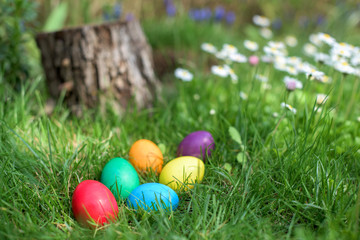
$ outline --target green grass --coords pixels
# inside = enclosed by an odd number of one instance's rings
[[[268,65],[262,64],[255,68],[245,64],[233,65],[240,81],[235,85],[228,79],[221,79],[210,74],[208,64],[209,56],[199,50],[199,45],[203,40],[213,43],[220,47],[225,41],[241,47],[242,41],[250,36],[245,33],[233,34],[232,30],[206,24],[198,25],[186,21],[183,25],[178,22],[147,23],[144,28],[154,48],[170,47],[179,50],[185,49],[196,53],[195,58],[181,61],[195,74],[194,81],[187,83],[176,80],[171,74],[163,77],[163,84],[173,86],[164,89],[162,95],[163,101],[157,101],[151,110],[130,111],[119,117],[109,108],[102,114],[98,108],[87,110],[81,118],[74,117],[60,99],[51,117],[45,115],[46,96],[42,76],[25,84],[19,93],[14,91],[1,79],[0,93],[4,100],[0,103],[0,181],[1,185],[0,212],[0,238],[19,239],[86,239],[94,237],[104,239],[124,238],[131,239],[357,239],[359,235],[360,193],[359,189],[360,155],[360,126],[356,119],[360,114],[359,107],[346,116],[346,110],[350,100],[359,100],[359,95],[351,96],[353,84],[360,80],[350,76],[346,79],[341,103],[337,104],[339,89],[335,87],[342,76],[335,72],[331,75],[335,81],[330,85],[324,85],[299,77],[305,84],[304,90],[286,94],[282,80],[285,74],[274,70]],[[133,212],[120,200],[118,220],[114,223],[95,230],[83,228],[75,221],[71,208],[72,193],[79,182],[88,179],[99,180],[102,168],[113,157],[127,157],[131,144],[142,137],[167,146],[164,154],[165,162],[175,158],[177,145],[187,134],[197,130],[209,130],[215,138],[216,148],[206,165],[204,181],[189,192],[179,194],[180,200],[179,208],[173,212]],[[229,129],[232,125],[240,133],[247,159],[240,164],[235,157],[242,149],[230,136]],[[323,106],[323,112],[314,112],[315,96],[317,92],[330,93],[329,101]],[[254,77],[255,73],[268,73],[272,89],[266,91]],[[285,99],[299,110],[296,115],[279,107]],[[247,92],[249,100],[240,100],[239,91]],[[155,176],[141,179],[141,183],[157,181]],[[217,112],[213,116],[209,113],[212,108]],[[300,54],[301,45],[293,53]],[[273,117],[273,112],[278,112],[280,117]],[[170,34],[173,26],[180,26]],[[200,96],[199,100],[194,99],[195,93]]]

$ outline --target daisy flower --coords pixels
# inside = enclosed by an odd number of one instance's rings
[[[247,60],[246,56],[242,55],[244,54],[236,53],[231,54],[229,55],[229,59],[234,62],[241,63],[247,62]]]
[[[234,83],[237,83],[238,79],[238,78],[234,71],[230,66],[226,65],[224,65],[224,69],[226,69],[231,78]]]
[[[360,54],[358,55],[356,55],[352,57],[350,61],[353,66],[359,66],[360,64]]]
[[[272,56],[283,56],[284,54],[283,52],[278,49],[274,47],[264,46],[264,48],[263,49],[266,54]]]
[[[288,46],[293,47],[295,47],[298,43],[297,39],[295,38],[297,37],[292,36],[288,36],[285,38],[285,42]]]
[[[314,44],[316,46],[320,46],[322,45],[322,41],[320,39],[318,34],[311,34],[309,37],[310,42]]]
[[[303,50],[305,54],[309,56],[314,56],[312,55],[316,54],[317,50],[317,48],[313,45],[309,43],[308,43],[304,45]]]
[[[248,99],[248,95],[245,93],[241,91],[239,94],[240,98],[243,100],[247,100]]]
[[[268,77],[265,76],[261,74],[257,74],[256,73],[255,78],[261,82],[268,82]]]
[[[352,74],[356,71],[355,70],[349,63],[345,61],[340,61],[342,62],[338,62],[334,64],[334,67],[336,70],[345,74]]]
[[[251,51],[257,51],[258,49],[259,48],[257,43],[253,41],[247,40],[245,40],[244,43],[245,48],[246,48]]]
[[[272,31],[268,28],[261,28],[260,30],[260,34],[263,38],[267,39],[271,39],[273,35]]]
[[[215,55],[218,59],[225,60],[228,58],[228,53],[226,51],[222,50],[220,51],[215,53]]]
[[[326,74],[322,73],[324,72],[318,71],[315,69],[311,69],[307,71],[306,74],[307,78],[310,78],[312,80],[316,80],[320,81],[324,76]]]
[[[284,43],[279,41],[278,42],[274,41],[269,41],[268,44],[268,46],[272,47],[270,48],[275,48],[281,50],[285,49],[286,47]]]
[[[286,66],[286,72],[287,72],[292,75],[298,75],[298,71],[297,68],[296,68],[292,66]]]
[[[214,54],[218,51],[217,50],[215,46],[209,43],[204,43],[202,44],[201,45],[201,49],[206,52]]]
[[[322,63],[324,63],[329,62],[330,58],[330,56],[324,53],[317,53],[314,55],[315,61]]]
[[[281,103],[281,107],[286,108],[292,112],[294,114],[296,114],[297,110],[290,105],[283,102]]]
[[[216,113],[215,109],[211,109],[209,113],[211,115],[215,115]]]
[[[297,79],[289,77],[290,76],[285,76],[283,80],[288,91],[293,91],[297,89],[302,89],[303,87],[303,86],[302,82]]]
[[[253,21],[255,25],[265,28],[263,27],[269,27],[270,25],[270,20],[264,16],[256,15],[253,16]]]
[[[323,94],[317,94],[316,97],[316,103],[319,105],[323,104],[327,101],[328,97],[327,95]]]
[[[192,81],[193,77],[193,74],[188,71],[188,70],[180,68],[177,68],[174,73],[175,77],[182,80],[183,81],[187,82]]]
[[[223,51],[229,54],[229,55],[232,54],[237,53],[238,51],[238,50],[234,45],[228,44],[224,44],[222,50]]]
[[[350,58],[352,54],[350,50],[350,49],[343,47],[333,47],[330,51],[331,55],[335,55],[340,57],[343,58]]]
[[[291,57],[286,58],[286,62],[290,65],[294,66],[298,66],[298,65],[302,64],[302,60],[298,57],[293,56]]]
[[[211,71],[214,75],[219,76],[224,78],[228,76],[229,74],[228,69],[224,68],[226,67],[220,66],[214,65],[216,66],[212,66],[211,69]]]
[[[326,33],[318,33],[318,37],[320,41],[325,43],[329,45],[333,45],[335,42],[336,44],[336,40],[328,34]]]

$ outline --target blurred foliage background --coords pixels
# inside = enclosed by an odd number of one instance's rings
[[[63,28],[77,26],[85,24],[98,24],[106,21],[139,19],[150,42],[155,51],[159,50],[175,58],[167,49],[182,49],[186,47],[186,51],[199,47],[200,43],[206,40],[213,43],[223,43],[231,40],[235,41],[237,36],[248,37],[254,40],[250,23],[253,15],[258,14],[263,15],[271,19],[272,23],[271,27],[278,37],[284,34],[293,34],[301,38],[307,38],[310,33],[317,31],[327,32],[339,39],[345,39],[354,44],[360,41],[360,4],[357,0],[349,1],[332,1],[322,0],[314,1],[310,0],[302,1],[295,0],[287,1],[275,0],[271,1],[263,0],[186,0],[182,1],[176,0],[139,0],[135,1],[127,0],[120,1],[112,0],[97,1],[85,0],[0,0],[0,71],[2,76],[0,80],[16,87],[33,75],[38,75],[40,71],[39,53],[33,38],[37,32],[58,30]],[[209,31],[218,32],[216,39]]]

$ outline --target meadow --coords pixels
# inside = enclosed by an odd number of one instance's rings
[[[64,92],[49,116],[46,102],[48,97],[40,63],[36,54],[29,62],[34,72],[18,83],[10,82],[5,70],[0,68],[0,181],[1,185],[0,212],[0,239],[7,239],[292,239],[359,239],[360,195],[360,92],[360,55],[359,8],[350,10],[344,6],[333,6],[325,25],[303,27],[284,21],[280,31],[274,27],[272,19],[255,14],[238,26],[214,21],[212,17],[200,20],[187,12],[174,16],[163,16],[142,21],[142,26],[156,57],[165,55],[164,71],[158,76],[163,86],[152,108],[146,109],[131,108],[119,116],[109,105],[104,111],[99,108],[87,109],[81,117],[73,115],[64,100]],[[179,193],[180,203],[176,211],[135,211],[119,200],[119,212],[116,222],[93,229],[84,228],[77,223],[71,209],[72,192],[80,182],[87,179],[99,180],[103,168],[110,159],[116,157],[128,158],[130,146],[138,139],[149,139],[161,147],[165,163],[175,158],[177,146],[186,135],[197,130],[208,130],[214,138],[216,147],[206,162],[204,179],[191,190]],[[140,183],[158,182],[158,175],[140,176]],[[169,54],[177,61],[172,63]]]

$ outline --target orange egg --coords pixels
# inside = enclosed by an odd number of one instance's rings
[[[132,146],[129,153],[129,160],[130,162],[135,168],[138,172],[147,172],[152,171],[158,174],[161,172],[163,163],[163,156],[160,149],[159,148],[156,144],[149,140],[143,139],[136,141]]]

